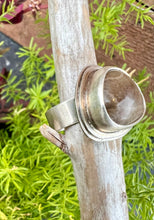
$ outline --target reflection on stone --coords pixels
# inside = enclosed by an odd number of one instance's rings
[[[138,89],[132,80],[126,75],[121,72],[111,71],[106,75],[104,83],[104,100],[106,109],[111,119],[115,122],[121,125],[128,125],[132,123],[133,123],[140,118],[143,112],[143,101]]]

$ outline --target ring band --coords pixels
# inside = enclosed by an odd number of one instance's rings
[[[59,131],[63,130],[65,128],[75,124],[78,123],[78,119],[76,110],[75,105],[75,100],[76,99],[72,98],[57,105],[51,108],[46,112],[46,116],[50,126],[56,130]]]

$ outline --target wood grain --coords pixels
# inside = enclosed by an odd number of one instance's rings
[[[91,140],[85,136],[79,124],[77,124],[66,129],[65,138],[73,165],[77,186],[82,220],[128,220],[128,214],[126,193],[123,168],[121,152],[121,139],[114,141],[98,143]],[[76,81],[81,70],[88,65],[96,64],[96,60],[89,18],[88,0],[49,0],[49,15],[52,46],[55,64],[56,76],[60,98],[61,101],[74,97]]]

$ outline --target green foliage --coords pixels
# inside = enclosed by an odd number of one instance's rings
[[[119,31],[119,29],[122,25],[122,21],[127,21],[132,14],[132,12],[136,12],[136,23],[141,22],[141,26],[143,29],[144,25],[144,21],[148,21],[152,24],[154,25],[154,21],[152,19],[148,14],[150,7],[146,8],[139,3],[138,2],[137,4],[135,0],[125,0],[119,1],[113,0],[115,1],[105,0],[100,1],[98,0],[94,0],[90,5],[91,13],[90,17],[92,24],[92,29],[93,37],[96,49],[100,46],[103,50],[104,48],[105,53],[110,55],[111,59],[113,56],[115,51],[117,52],[125,58],[125,51],[133,51],[128,47],[129,45],[125,36],[120,36]],[[126,10],[126,5],[129,5],[130,6],[128,10]]]
[[[126,3],[129,4],[129,8],[127,12],[126,13],[126,20],[128,20],[132,14],[132,12],[135,12],[136,14],[136,25],[139,21],[141,24],[142,29],[144,26],[144,22],[147,21],[151,23],[153,25],[154,25],[154,21],[150,15],[149,16],[150,9],[153,7],[144,8],[146,7],[139,2],[136,2],[136,0],[125,0]]]
[[[18,52],[18,56],[26,58],[22,67],[23,76],[18,82],[11,74],[7,80],[7,85],[3,91],[3,96],[9,100],[15,97],[14,102],[15,106],[12,108],[12,112],[5,117],[8,125],[7,129],[0,129],[0,136],[1,137],[0,148],[0,219],[6,220],[18,219],[16,220],[24,219],[41,220],[50,218],[59,220],[62,219],[79,220],[80,218],[76,186],[71,162],[68,156],[63,153],[56,147],[50,143],[40,134],[39,129],[40,125],[46,123],[45,114],[46,110],[59,102],[56,83],[50,79],[54,74],[54,66],[53,59],[46,56],[40,57],[38,55],[41,50],[32,40],[29,48],[22,49]],[[123,158],[128,199],[130,211],[130,219],[148,219],[144,216],[149,216],[149,220],[152,220],[153,190],[151,168],[152,170],[153,150],[152,136],[154,138],[154,123],[147,115],[139,124],[135,126],[123,140]],[[152,102],[147,105],[150,112],[154,110],[154,98],[150,94]],[[26,108],[18,102],[22,99],[28,100],[29,104]],[[146,77],[146,73],[144,69],[138,78],[140,81]],[[24,91],[20,86],[26,83],[26,88]],[[44,86],[50,83],[49,90]],[[48,62],[43,62],[45,58]]]
[[[152,91],[150,94],[150,103],[147,103],[147,112],[146,116],[142,119],[140,123],[133,127],[127,135],[123,137],[123,161],[125,174],[126,188],[128,200],[129,216],[130,220],[138,219],[142,219],[153,220],[154,216],[153,208],[154,200],[154,191],[153,178],[154,166],[153,161],[154,139],[154,121],[150,115],[154,112],[154,99]],[[148,86],[148,82],[144,80],[151,75],[146,72],[146,68],[145,68],[137,74],[134,79],[136,82],[143,81],[141,85],[141,89],[144,90]]]
[[[153,114],[154,112],[154,92],[150,92],[150,103],[147,103],[147,106],[149,110],[149,114]]]
[[[11,1],[7,7],[7,10],[6,7],[6,1],[4,1],[3,5],[2,3],[2,8],[0,4],[0,23],[3,22],[11,23],[9,21],[5,16],[9,14],[10,16],[14,11],[14,7],[15,9],[14,5],[14,1]]]
[[[54,74],[54,68],[53,59],[46,56],[42,57],[37,56],[41,50],[32,40],[29,49],[27,48],[22,49],[17,53],[20,57],[25,56],[26,58],[21,70],[23,76],[18,82],[11,74],[7,80],[7,85],[3,89],[3,97],[10,101],[14,96],[14,106],[11,112],[6,117],[8,128],[0,130],[1,140],[0,145],[0,219],[18,220],[21,219],[61,219],[79,219],[79,204],[78,204],[76,187],[71,162],[68,156],[64,154],[56,147],[50,143],[40,134],[39,129],[40,125],[46,123],[45,113],[47,109],[59,102],[59,101],[56,83],[50,79]],[[19,103],[19,100],[29,100],[29,105],[25,107]],[[26,84],[26,90],[22,89],[23,84]],[[45,58],[48,62],[43,62]],[[47,85],[50,89],[45,89]]]
[[[154,112],[154,100],[152,92],[150,94],[151,103],[147,103],[147,114],[140,123],[133,127],[133,128],[123,139],[123,161],[125,174],[126,188],[128,199],[129,212],[129,216],[130,220],[139,219],[145,219],[152,220],[154,216],[153,208],[154,198],[153,177],[152,173],[154,172],[153,160],[154,138],[154,122],[150,115]],[[137,82],[144,82],[140,86],[143,92],[148,85],[149,81],[143,81],[151,75],[147,73],[146,68],[145,68],[137,74],[133,79]],[[123,65],[124,70],[127,65]]]
[[[129,43],[125,36],[121,36],[119,30],[123,23],[128,21],[131,16],[136,16],[136,24],[139,22],[142,28],[144,27],[144,22],[147,21],[154,25],[154,22],[151,17],[149,13],[151,7],[147,8],[143,5],[135,0],[124,0],[120,1],[114,0],[115,1],[107,0],[95,0],[90,3],[90,21],[91,19],[93,37],[96,49],[100,47],[112,58],[115,51],[117,52],[125,58],[125,52],[127,51],[132,52],[132,49],[129,48]],[[36,24],[39,24],[40,32],[40,36],[48,41],[48,48],[51,48],[49,29],[49,23],[48,12],[45,17],[41,17],[37,16]],[[129,4],[129,8],[127,7]]]
[[[136,83],[141,82],[145,82],[140,85],[140,86],[143,92],[146,88],[147,88],[149,84],[149,80],[147,80],[146,79],[149,79],[151,75],[150,73],[147,73],[147,69],[146,66],[143,70],[139,71],[137,75],[134,77],[134,81],[138,82]],[[145,80],[146,80],[147,81],[143,81]]]
[[[153,177],[152,172],[154,171],[153,160],[153,154],[154,144],[152,141],[154,137],[154,121],[152,121],[150,117],[145,116],[143,120],[132,129],[123,139],[123,161],[125,173],[126,189],[128,198],[129,210],[130,210],[129,215],[131,220],[138,219],[145,219],[152,220],[154,216],[153,208],[154,200],[154,194]]]
[[[41,17],[38,15],[36,20],[35,23],[40,26],[39,27],[40,32],[38,36],[39,37],[40,37],[46,40],[47,46],[46,50],[47,49],[50,49],[51,47],[51,40],[49,30],[49,17],[48,10],[45,16],[46,17]]]
[[[133,80],[139,85],[141,90],[142,90],[143,93],[148,86],[149,84],[149,82],[151,75],[150,73],[147,73],[147,68],[145,67],[144,69],[139,71],[135,74],[136,70],[135,69],[132,77],[131,75],[131,79],[133,76]],[[126,63],[125,62],[122,67],[122,69],[127,70],[127,68],[129,69],[130,68],[129,72],[131,73],[131,71],[132,71],[130,67],[129,66],[128,68]]]
[[[7,129],[0,129],[0,135],[1,139],[0,144],[0,219],[5,220],[20,220],[24,219],[39,220],[51,219],[64,220],[79,220],[80,217],[76,186],[71,162],[68,156],[63,153],[56,147],[50,143],[40,134],[39,129],[40,125],[46,123],[45,113],[47,109],[57,104],[59,101],[56,83],[52,78],[55,72],[53,58],[45,55],[43,57],[39,56],[42,48],[38,48],[33,39],[32,40],[29,47],[20,49],[17,56],[26,58],[21,69],[22,77],[17,81],[17,76],[12,76],[11,71],[7,80],[7,86],[3,86],[3,97],[9,101],[14,100],[14,106],[11,111],[5,118],[7,121]],[[123,140],[123,159],[130,215],[130,219],[143,219],[152,220],[154,216],[153,209],[153,202],[154,195],[152,174],[153,158],[154,123],[148,115],[143,120],[133,128]],[[117,3],[114,1],[102,1],[100,5],[97,0],[91,2],[91,20],[93,24],[93,34],[96,46],[102,45],[106,52],[112,57],[115,50],[124,56],[124,51],[129,51],[125,38],[120,38],[118,29],[121,25],[123,15],[127,19],[132,11],[136,11],[136,22],[141,21],[141,27],[146,19],[152,22],[146,11],[141,10],[134,6],[134,0],[124,0]],[[154,109],[154,98],[153,93],[150,93],[151,102],[147,104],[149,114],[153,113]],[[145,68],[135,79],[137,82],[147,78],[146,69]],[[26,107],[21,104],[20,100],[29,101]],[[130,11],[125,11],[126,4],[130,4]],[[145,81],[142,85],[143,90],[147,84]],[[94,3],[96,7],[94,11]]]
[[[109,53],[110,57],[112,57],[114,53],[114,51],[118,51],[121,56],[121,53],[124,58],[124,52],[126,51],[130,51],[130,49],[126,48],[128,44],[124,37],[120,37],[118,32],[118,28],[121,26],[122,16],[124,13],[124,5],[120,2],[116,4],[116,3],[117,2],[113,1],[112,2],[103,0],[100,5],[99,0],[96,0],[91,3],[91,14],[90,18],[93,26],[92,27],[93,38],[95,43],[96,49],[101,45],[107,55]]]
[[[35,74],[33,73],[37,73],[37,83],[40,81],[45,80],[47,81],[48,79],[54,75],[54,68],[51,69],[51,67],[54,67],[53,60],[47,56],[43,57],[38,56],[43,49],[44,48],[37,48],[37,47],[36,43],[33,43],[33,37],[28,48],[21,48],[19,52],[17,52],[18,58],[25,57],[27,58],[23,64],[21,70],[25,76],[27,85],[32,84],[36,81]],[[44,61],[46,58],[46,63],[44,63]],[[46,78],[44,79],[44,75],[46,75]],[[43,68],[44,66],[44,70]]]
[[[4,43],[2,40],[0,43],[0,57],[4,56],[3,55],[3,52],[1,52],[1,48]]]

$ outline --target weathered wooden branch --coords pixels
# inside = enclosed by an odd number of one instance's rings
[[[50,127],[45,124],[41,126],[40,129],[41,134],[48,140],[55,145],[61,149],[64,153],[69,154],[67,144],[66,144],[64,135],[60,134]]]
[[[67,152],[70,156],[72,161],[76,180],[82,220],[128,220],[128,215],[126,193],[123,168],[121,150],[121,139],[113,141],[97,143],[85,136],[79,124],[77,124],[66,129],[65,134],[65,143],[67,146]],[[96,60],[89,18],[88,0],[49,0],[49,15],[52,44],[56,73],[56,77],[61,101],[74,97],[76,82],[79,74],[84,67],[88,65],[96,64]],[[50,130],[50,138],[46,132],[46,127],[40,129],[45,137],[62,149],[60,140],[57,136],[57,132]]]

